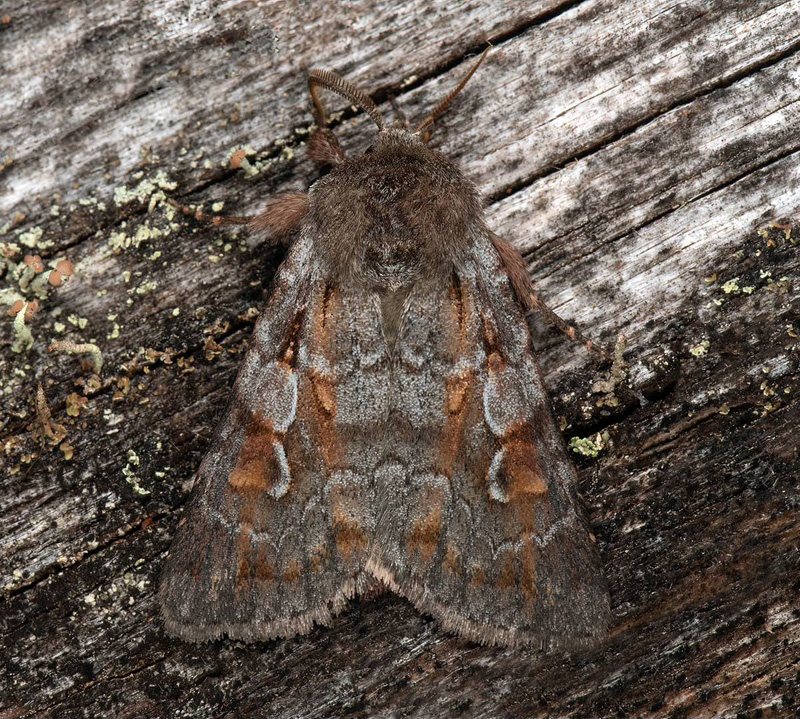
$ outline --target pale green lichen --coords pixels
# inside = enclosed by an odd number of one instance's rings
[[[610,437],[609,432],[605,431],[596,435],[592,438],[587,438],[573,437],[569,443],[569,448],[576,453],[589,457],[596,458],[603,449],[607,446]]]
[[[158,285],[156,281],[150,280],[142,283],[135,289],[135,293],[140,296],[145,295],[155,290]]]
[[[279,162],[288,162],[294,159],[294,149],[289,146],[283,148],[279,157]]]
[[[134,246],[137,247],[143,242],[144,242],[159,238],[164,236],[165,232],[156,227],[151,227],[146,223],[137,229],[137,231],[133,239]]]
[[[736,277],[730,280],[729,280],[722,285],[722,290],[727,294],[736,293],[740,293],[741,289],[738,283],[739,279],[740,278]]]
[[[27,247],[32,248],[41,247],[40,242],[44,230],[40,227],[34,227],[29,230],[19,234],[18,238],[21,243]]]
[[[689,351],[694,357],[701,357],[707,354],[711,343],[707,340],[705,340],[690,348]]]
[[[128,450],[128,461],[122,472],[126,479],[126,482],[130,484],[135,493],[144,496],[148,495],[152,492],[142,487],[139,483],[139,479],[132,467],[138,467],[140,464],[140,459],[134,450]]]
[[[176,189],[177,183],[170,180],[166,174],[162,170],[153,178],[142,179],[136,187],[130,190],[125,186],[116,188],[114,194],[114,201],[119,206],[131,203],[135,201],[153,203],[152,197],[156,195],[156,203],[165,200],[166,196],[163,191],[172,191]],[[133,177],[137,179],[144,174],[136,173]]]
[[[12,288],[4,288],[0,290],[0,305],[12,306],[19,301],[24,301],[25,297]]]
[[[46,299],[46,298],[53,286],[50,281],[51,276],[55,270],[55,268],[50,268],[37,275],[30,284],[30,289],[38,299]],[[57,276],[62,283],[68,280],[70,276],[65,276],[58,272]]]
[[[121,251],[130,246],[131,238],[124,232],[120,231],[116,231],[111,234],[107,244],[115,251]]]
[[[24,302],[21,309],[16,313],[13,324],[13,327],[16,338],[12,344],[11,350],[16,353],[20,353],[31,348],[33,344],[33,337],[31,332],[25,321],[25,315],[29,306],[29,302]]]
[[[222,211],[224,207],[224,201],[219,201],[221,202],[216,202],[212,204],[212,211],[218,213]]]
[[[163,230],[157,227],[153,227],[146,222],[139,227],[133,235],[127,233],[119,230],[112,233],[108,240],[108,244],[116,253],[131,248],[138,249],[143,243],[169,235],[173,231],[169,227]]]
[[[88,319],[84,317],[81,317],[74,313],[69,315],[68,315],[67,319],[69,323],[81,329],[85,329],[88,323]]]

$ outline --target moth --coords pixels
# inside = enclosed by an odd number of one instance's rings
[[[158,596],[167,632],[186,640],[203,641],[223,636],[246,641],[298,635],[330,622],[352,597],[381,583],[439,621],[444,629],[483,644],[565,647],[591,644],[607,630],[610,614],[607,588],[576,490],[576,475],[549,410],[549,401],[531,344],[526,312],[534,308],[553,315],[536,297],[520,253],[486,227],[476,188],[450,161],[427,145],[433,127],[481,61],[417,128],[387,125],[366,93],[331,71],[311,70],[308,80],[318,130],[309,141],[310,158],[331,167],[307,192],[277,195],[259,216],[227,219],[288,241],[289,246],[236,381],[232,401],[204,459],[164,567]],[[320,90],[333,91],[367,113],[377,127],[377,137],[361,157],[348,157],[329,128]],[[577,334],[556,317],[555,321],[572,337]]]

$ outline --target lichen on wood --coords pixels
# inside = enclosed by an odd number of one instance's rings
[[[800,530],[797,484],[800,375],[800,262],[800,2],[648,2],[598,0],[491,3],[280,3],[141,2],[65,4],[12,2],[0,19],[0,338],[0,518],[1,717],[360,717],[453,715],[467,717],[788,717],[798,713]],[[225,641],[190,647],[164,635],[154,593],[160,566],[283,251],[261,239],[184,216],[175,206],[235,215],[258,212],[274,192],[303,189],[320,175],[304,154],[312,124],[303,67],[335,69],[371,94],[388,120],[392,96],[412,120],[426,115],[490,41],[495,49],[437,128],[432,142],[474,179],[486,197],[488,223],[522,250],[541,298],[587,335],[610,347],[621,333],[628,341],[615,373],[538,321],[534,338],[556,413],[580,475],[580,489],[609,580],[615,623],[607,640],[591,651],[570,654],[484,648],[454,638],[390,593],[357,600],[331,624],[299,639],[247,645]],[[363,118],[332,97],[333,126],[349,153],[365,150],[374,132]],[[87,363],[46,349],[54,342],[98,349]]]

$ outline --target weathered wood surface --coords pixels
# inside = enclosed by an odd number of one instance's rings
[[[800,1],[627,2],[614,0],[460,3],[129,2],[68,4],[17,1],[5,6],[0,21],[0,221],[9,261],[1,285],[23,295],[18,265],[24,254],[70,258],[77,273],[67,284],[42,293],[30,350],[13,352],[12,317],[3,324],[0,591],[0,717],[229,717],[562,716],[791,717],[800,711],[800,521],[798,422],[800,306],[797,217],[800,210]],[[357,602],[331,625],[300,639],[247,646],[225,641],[193,647],[164,636],[153,599],[156,577],[196,469],[228,394],[254,319],[282,253],[255,240],[173,219],[145,180],[161,177],[167,195],[233,213],[253,212],[275,190],[306,187],[318,173],[302,153],[310,124],[302,64],[335,68],[374,94],[387,117],[391,93],[412,117],[420,117],[454,82],[489,39],[497,50],[438,128],[433,142],[461,165],[486,193],[491,226],[523,249],[540,292],[559,312],[608,345],[625,333],[630,377],[611,397],[594,384],[606,374],[582,349],[545,330],[536,333],[544,369],[566,437],[602,438],[598,457],[574,456],[611,589],[616,624],[608,640],[594,651],[569,655],[478,647],[453,638],[392,594]],[[38,381],[67,439],[42,446],[31,430]],[[97,343],[105,360],[100,380],[80,357],[45,352],[52,339]],[[336,127],[347,148],[365,147],[372,129],[347,109]],[[233,149],[250,145],[249,170],[228,168]]]

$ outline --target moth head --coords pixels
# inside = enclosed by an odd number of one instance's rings
[[[343,78],[327,70],[311,70],[308,79],[316,121],[320,129],[309,139],[309,157],[333,168],[310,187],[308,201],[308,225],[317,255],[331,276],[365,285],[380,291],[394,292],[423,278],[450,276],[455,265],[462,261],[472,237],[482,223],[480,204],[475,188],[447,158],[427,145],[435,120],[444,113],[479,65],[479,61],[453,91],[416,127],[387,127],[373,100],[365,93]],[[319,95],[322,89],[332,91],[363,110],[378,128],[377,136],[363,156],[348,159],[326,122],[326,113]]]
[[[367,94],[345,79],[330,70],[313,69],[309,72],[308,83],[313,105],[313,113],[318,126],[324,131],[322,135],[325,139],[325,144],[339,144],[330,139],[332,135],[327,128],[327,116],[319,93],[320,89],[326,89],[342,96],[352,104],[366,112],[378,128],[379,141],[386,131],[382,117],[375,104]],[[426,143],[430,140],[436,120],[446,111],[487,56],[489,47],[481,55],[479,59],[457,85],[414,130],[395,105],[396,110],[402,119],[406,132],[416,140]],[[326,148],[326,152],[336,154],[338,150]]]

